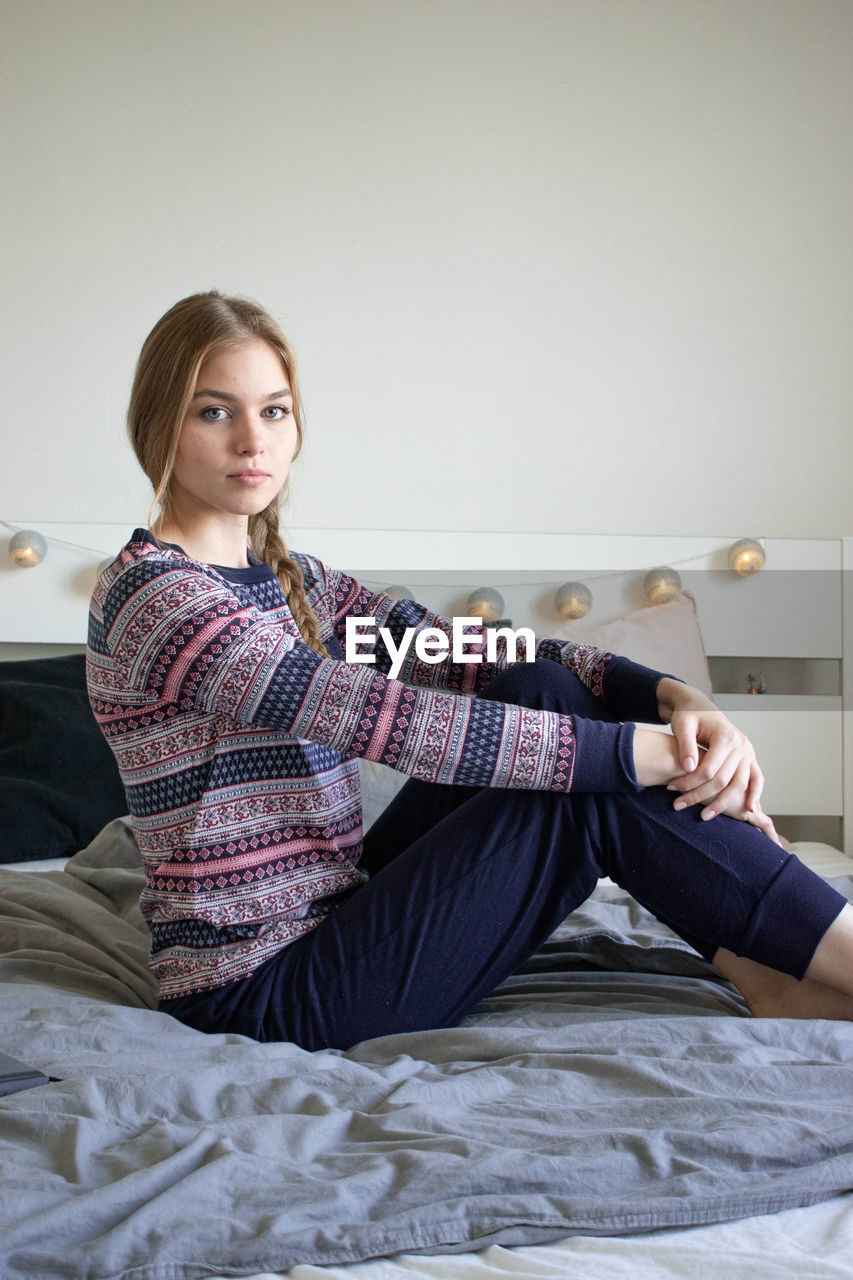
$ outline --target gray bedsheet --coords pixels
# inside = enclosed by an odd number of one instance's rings
[[[330,1265],[406,1251],[442,1251],[555,1239],[570,1233],[617,1234],[726,1220],[813,1203],[853,1187],[853,1024],[750,1019],[740,998],[712,969],[617,889],[601,887],[532,960],[457,1028],[369,1041],[347,1052],[307,1053],[288,1044],[261,1045],[235,1035],[204,1036],[157,1012],[145,962],[147,937],[136,903],[141,881],[138,853],[125,825],[117,821],[63,871],[40,876],[0,871],[0,1048],[62,1080],[0,1100],[0,1274],[5,1280],[131,1277],[146,1280],[285,1270],[301,1262]]]

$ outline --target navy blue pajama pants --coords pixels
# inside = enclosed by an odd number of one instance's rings
[[[372,878],[309,933],[283,949],[245,979],[205,992],[161,1001],[159,1007],[200,1030],[238,1032],[262,1041],[287,1040],[309,1049],[348,1046],[380,1035],[453,1025],[537,949],[562,920],[591,893],[599,876],[607,874],[709,960],[720,946],[801,978],[820,940],[845,903],[844,898],[753,826],[722,815],[702,823],[699,805],[676,813],[671,806],[676,797],[662,786],[631,793],[562,793],[427,783],[411,778],[366,834],[362,864]],[[609,719],[605,706],[570,671],[547,659],[509,666],[477,696],[597,719]]]

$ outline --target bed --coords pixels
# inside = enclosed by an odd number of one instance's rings
[[[717,972],[607,880],[542,949],[456,1028],[368,1041],[349,1050],[309,1054],[288,1044],[262,1045],[234,1035],[204,1036],[159,1013],[146,963],[147,934],[137,907],[142,869],[105,746],[87,722],[80,653],[33,659],[28,648],[0,665],[0,832],[6,863],[0,870],[0,1049],[45,1073],[51,1082],[0,1099],[0,1274],[8,1280],[83,1277],[176,1280],[193,1277],[287,1275],[292,1280],[515,1276],[696,1276],[728,1266],[737,1276],[850,1276],[853,1246],[853,1025],[822,1021],[756,1020]],[[794,849],[853,900],[853,864],[843,851],[838,842],[799,841]],[[366,824],[375,819],[402,781],[392,771],[361,763]],[[502,565],[508,603],[514,566]],[[403,562],[383,571],[404,580]]]

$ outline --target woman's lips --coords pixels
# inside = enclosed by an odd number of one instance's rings
[[[229,474],[229,478],[249,487],[257,487],[269,478],[267,473],[256,471]]]

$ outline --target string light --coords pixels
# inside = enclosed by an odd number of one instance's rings
[[[20,530],[14,534],[9,543],[9,554],[16,565],[23,568],[35,567],[41,564],[47,553],[47,542],[41,534],[34,530]]]
[[[502,618],[505,606],[503,596],[494,588],[482,587],[477,589],[468,596],[466,606],[469,616],[480,617],[484,623],[493,623]]]
[[[741,576],[749,576],[761,570],[765,563],[765,550],[757,540],[750,538],[743,538],[733,544],[729,551],[729,567]]]
[[[590,611],[593,600],[592,591],[582,582],[574,581],[563,584],[555,594],[555,606],[559,615],[568,620],[577,620],[587,615]]]
[[[541,578],[537,577],[535,584],[528,578],[502,582],[502,588],[539,586],[545,588],[550,586],[556,589],[563,585],[570,585],[555,577]],[[606,570],[599,572],[586,574],[583,585],[606,579],[616,579],[634,577],[643,571],[639,569],[632,570]],[[675,560],[662,568],[673,572],[699,562],[707,562],[710,554],[705,551],[695,555]],[[434,586],[447,587],[448,583],[446,575],[423,577],[419,576],[418,586]],[[375,586],[388,593],[383,580],[369,574],[360,574],[359,579],[366,585]]]
[[[4,520],[0,520],[0,525],[13,531],[13,537],[10,541],[10,555],[11,553],[11,545],[18,533],[30,537],[35,536],[47,545],[56,545],[69,547],[73,549],[88,552],[101,557],[105,555],[105,549],[101,547],[94,547],[51,536],[45,537],[36,531],[20,530],[18,526]]]
[[[659,605],[672,602],[677,599],[681,589],[681,578],[677,571],[670,566],[659,566],[648,571],[644,579],[644,592],[649,605]]]
[[[1,525],[13,531],[8,550],[15,564],[21,567],[34,567],[42,563],[51,543],[103,557],[105,550],[51,536],[46,538],[36,530],[22,530],[7,521],[0,520]],[[676,599],[681,589],[681,579],[675,566],[683,566],[707,559],[706,552],[648,570],[644,578],[644,591],[649,604],[661,604]],[[587,615],[592,607],[593,595],[586,582],[575,581],[558,584],[554,579],[539,582],[539,586],[557,585],[554,601],[558,614],[568,620],[575,620]],[[758,540],[743,537],[730,546],[728,553],[729,567],[741,576],[750,576],[763,568],[766,560],[764,548]],[[467,607],[470,615],[482,617],[485,623],[497,622],[502,616],[505,608],[504,597],[494,588],[480,587],[468,596]],[[395,599],[415,599],[409,588],[401,584],[385,585],[376,579],[364,577],[365,584],[377,586]],[[589,581],[632,576],[635,571],[617,571],[587,575]],[[528,579],[502,584],[504,588],[532,585]],[[113,558],[112,554],[97,563],[98,574],[111,562]],[[423,586],[446,586],[446,579],[421,582]]]

